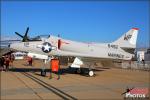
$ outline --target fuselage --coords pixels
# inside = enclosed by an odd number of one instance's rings
[[[132,57],[134,55],[127,52],[126,52],[121,48],[117,45],[110,43],[86,43],[74,41],[68,40],[53,36],[48,37],[50,38],[44,38],[40,41],[39,41],[21,42],[12,44],[11,47],[12,48],[21,51],[35,53],[44,55],[53,56],[66,56],[83,57],[88,57],[104,59],[115,59],[130,60]],[[56,48],[56,49],[49,51],[51,52],[46,53],[42,51],[41,46],[46,42],[47,42],[51,44],[52,46]]]

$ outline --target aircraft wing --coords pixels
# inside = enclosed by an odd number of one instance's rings
[[[82,60],[90,62],[88,61],[99,61],[106,60],[110,60],[114,59],[115,60],[120,60],[118,59],[122,60],[122,58],[117,58],[119,57],[114,58],[116,57],[110,58],[108,56],[104,55],[104,52],[100,52],[98,53],[102,56],[96,56],[99,54],[95,55],[91,54],[84,52],[86,53],[81,52],[83,53],[75,52],[67,51],[59,50],[55,50],[57,51],[53,51],[53,53],[50,53],[50,56],[60,56],[71,57],[75,57],[82,58]]]
[[[91,60],[94,59],[102,59],[100,60],[105,59],[109,59],[107,58],[106,58],[102,57],[104,58],[94,57],[94,56],[87,53],[83,53],[73,52],[66,51],[58,50],[49,55],[56,56],[60,56],[73,57],[78,57],[83,59],[84,57],[85,60],[88,59],[86,60],[91,59]]]
[[[87,67],[87,69],[90,65],[94,70],[94,68],[99,67],[107,67],[114,66],[113,60],[108,58],[99,58],[88,55],[90,54],[77,53],[73,52],[63,51],[60,50],[56,52],[58,53],[54,55],[57,56],[64,58],[62,57],[69,57],[67,58],[71,57],[75,58],[71,65],[71,67],[76,68],[78,68],[85,67],[83,68]]]

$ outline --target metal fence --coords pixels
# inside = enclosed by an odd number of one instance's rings
[[[143,62],[131,61],[133,62],[122,62],[122,65],[121,65],[123,69],[132,69],[141,70],[145,70],[150,71],[150,61],[145,61],[145,64],[141,63]]]

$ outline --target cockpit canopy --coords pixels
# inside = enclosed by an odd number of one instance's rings
[[[33,38],[30,38],[28,35],[29,27],[27,27],[26,32],[25,31],[24,35],[18,34],[20,33],[16,32],[14,33],[16,34],[20,37],[22,38],[22,42],[36,41],[42,41],[42,40],[50,37],[50,35],[43,35],[37,36]]]
[[[32,41],[42,41],[42,39],[46,39],[50,37],[50,35],[41,35],[37,36],[33,38],[28,38]]]

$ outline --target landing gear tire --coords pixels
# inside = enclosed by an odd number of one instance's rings
[[[80,68],[76,69],[75,70],[76,75],[77,74],[81,74],[81,72],[82,72]]]
[[[88,74],[90,77],[94,76],[94,71],[90,70],[88,73]]]
[[[81,74],[81,69],[77,69],[77,74]]]

